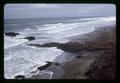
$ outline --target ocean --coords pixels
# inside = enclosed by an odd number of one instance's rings
[[[34,75],[38,74],[42,75],[43,73],[47,73],[51,75],[55,73],[49,70],[41,72],[37,71],[37,67],[42,66],[46,64],[46,61],[54,62],[57,56],[62,56],[62,59],[58,60],[59,63],[68,59],[67,57],[65,60],[65,53],[63,50],[59,49],[56,47],[38,47],[40,48],[30,46],[27,44],[43,44],[53,42],[61,43],[65,43],[70,42],[70,38],[95,31],[96,28],[107,26],[115,25],[115,17],[113,16],[111,17],[73,17],[49,18],[40,18],[22,19],[5,19],[4,22],[4,76],[7,79],[14,79],[15,76],[20,75],[25,75],[25,77],[31,77]],[[7,32],[12,32],[19,33],[19,35],[14,36],[16,37],[10,37],[12,36],[5,35],[5,33],[9,33]],[[30,37],[31,36],[35,37],[35,40],[30,41],[24,38],[26,37]],[[51,78],[52,77],[48,78],[51,79]]]

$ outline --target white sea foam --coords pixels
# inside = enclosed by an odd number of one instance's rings
[[[24,29],[28,31],[32,29]]]
[[[46,24],[45,23],[44,28],[42,28],[37,25],[36,26],[37,29],[40,30],[46,30],[57,29],[60,25],[64,25],[62,23],[59,23],[55,24]]]
[[[58,27],[56,26],[48,26],[50,27],[39,28],[37,29],[42,31],[45,30],[56,29]]]
[[[37,38],[46,38],[51,39],[55,39],[59,38],[58,39],[62,38],[63,39],[67,37],[70,37],[78,35],[85,34],[91,32],[95,30],[95,28],[100,27],[115,25],[115,17],[100,17],[96,18],[84,18],[80,20],[88,20],[90,21],[81,22],[77,21],[79,22],[69,23],[63,23],[49,24],[45,24],[45,25],[41,27],[37,25],[36,24],[37,30],[34,30],[21,32],[22,35],[31,36],[35,36]],[[90,20],[91,19],[93,20]]]
[[[98,17],[100,18],[85,18],[88,19],[94,19],[92,21],[82,22],[83,23],[79,22],[74,23],[60,24],[61,25],[57,24],[59,25],[55,24],[57,25],[51,25],[49,24],[51,28],[52,26],[55,27],[55,26],[58,28],[56,29],[52,29],[52,28],[48,30],[45,31],[46,34],[49,34],[49,36],[57,38],[71,37],[76,35],[85,34],[91,32],[95,30],[95,28],[100,27],[108,26],[116,24],[115,23],[115,17],[100,17],[102,18]]]
[[[10,49],[6,49],[5,53],[6,57],[8,55],[9,57],[9,55],[13,57],[10,59],[6,59],[5,57],[4,61],[5,59],[4,68],[5,78],[10,79],[14,78],[17,75],[22,75],[29,76],[33,75],[29,72],[35,71],[37,67],[41,66],[46,64],[45,61],[53,61],[55,58],[56,57],[62,54],[63,52],[62,50],[55,48],[57,47],[45,48],[33,48],[29,46],[17,46],[15,47],[11,48],[13,49],[8,48]],[[38,74],[38,73],[39,72],[35,73]]]
[[[67,23],[69,24],[58,25],[60,24],[56,25],[57,29],[49,30],[46,31],[46,33],[58,33],[63,31],[67,31],[75,28],[79,26],[79,23]],[[55,26],[54,24],[53,26]]]
[[[55,24],[47,24],[43,25],[48,27],[49,26],[51,26],[62,25],[64,24],[62,23],[57,23]]]
[[[92,25],[96,27],[96,28],[100,27],[104,27],[114,25],[116,25],[116,18],[114,17],[102,17],[96,20],[85,23],[88,25]]]
[[[24,39],[20,39],[11,37],[4,36],[4,49],[11,47],[16,46],[25,42],[29,40]]]

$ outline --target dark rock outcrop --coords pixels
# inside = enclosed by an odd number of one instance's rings
[[[9,33],[5,33],[5,35],[15,37],[17,35],[19,35],[19,33],[11,32],[7,32]]]
[[[14,77],[16,78],[14,79],[24,79],[26,77],[23,75],[18,75]]]
[[[31,37],[26,37],[24,38],[30,40],[28,41],[35,40],[35,37],[33,36],[29,36]]]
[[[105,48],[100,47],[102,48],[98,47],[91,46],[93,45],[91,44],[92,45],[89,44],[85,45],[87,44],[83,44],[76,42],[72,42],[64,43],[64,44],[52,42],[53,43],[42,44],[44,45],[38,44],[26,44],[30,46],[41,47],[57,47],[57,48],[62,50],[65,51],[74,53],[77,52],[84,50],[91,51],[104,50]]]
[[[46,61],[48,63],[45,65],[41,66],[36,69],[40,70],[44,70],[53,64],[52,62]]]

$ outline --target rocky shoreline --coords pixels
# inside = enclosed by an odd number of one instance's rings
[[[60,43],[54,42],[43,44],[28,44],[26,45],[37,47],[57,47],[57,48],[62,50],[66,52],[72,53],[76,55],[72,60],[63,64],[58,63],[54,62],[47,62],[47,64],[43,66],[39,67],[38,68],[39,71],[44,70],[45,70],[49,69],[54,71],[55,72],[55,76],[51,79],[115,79],[116,75],[116,30],[115,26],[111,26],[109,27],[104,27],[97,29],[96,30],[96,31],[86,34],[82,35],[82,37],[77,36],[69,39],[71,39],[71,41],[66,43]],[[40,76],[40,75],[36,75],[30,78],[28,79],[47,79],[43,77]],[[32,36],[30,37],[26,37],[30,42],[36,38]],[[18,79],[20,77],[24,78],[24,76],[19,76],[19,75],[14,78]],[[63,73],[62,76],[59,76],[60,73]],[[56,77],[57,75],[59,77],[57,78]],[[46,78],[46,73],[45,76]],[[64,73],[62,72],[64,71]],[[63,71],[62,70],[63,68]]]
[[[110,26],[112,27],[104,27],[91,33],[83,35],[83,38],[76,37],[78,38],[74,39],[71,40],[75,40],[67,43],[58,43],[54,42],[41,45],[39,44],[28,44],[29,46],[42,47],[57,47],[58,49],[62,49],[64,51],[74,53],[78,55],[71,61],[66,63],[61,67],[63,68],[65,73],[63,75],[60,79],[115,79],[116,65],[116,31],[115,26]],[[87,51],[82,54],[80,53],[84,51]],[[82,41],[82,42],[79,41],[83,40]]]

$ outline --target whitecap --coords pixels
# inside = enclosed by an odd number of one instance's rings
[[[10,37],[4,36],[4,49],[15,46],[19,45],[27,41],[29,40],[23,39],[14,38]]]
[[[32,29],[27,28],[29,29],[25,29],[25,30],[30,31]]]

